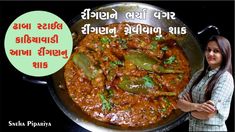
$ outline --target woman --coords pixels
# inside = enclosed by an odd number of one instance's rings
[[[177,107],[183,111],[190,113],[189,124],[189,131],[227,131],[227,128],[225,122],[227,119],[229,114],[230,108],[234,87],[233,79],[232,75],[231,54],[231,49],[229,41],[225,37],[221,36],[212,36],[209,40],[206,47],[205,52],[205,57],[204,66],[203,70],[196,73],[192,78],[187,86],[184,91],[179,94],[179,98],[177,102]]]

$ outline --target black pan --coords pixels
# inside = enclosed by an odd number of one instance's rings
[[[102,6],[93,10],[98,11],[113,12],[112,9],[115,9],[118,13],[118,19],[116,20],[111,19],[105,20],[97,20],[93,18],[89,20],[80,19],[80,15],[73,20],[72,21],[71,31],[73,35],[74,39],[75,46],[84,36],[81,32],[81,28],[84,24],[89,23],[93,26],[103,26],[107,24],[115,23],[119,23],[124,21],[129,22],[141,23],[150,25],[154,27],[161,27],[163,31],[168,31],[168,27],[172,26],[173,27],[186,27],[187,33],[185,36],[184,41],[180,41],[179,44],[183,49],[187,57],[188,57],[191,68],[191,74],[192,76],[195,72],[203,67],[203,55],[199,44],[197,40],[189,28],[182,21],[177,18],[173,20],[174,19],[168,19],[164,18],[160,19],[153,18],[153,13],[157,11],[166,11],[159,7],[153,6],[148,4],[131,2],[123,2],[119,3],[115,3],[107,5]],[[52,75],[52,77],[48,82],[50,92],[52,96],[56,103],[63,112],[72,120],[79,125],[88,130],[93,131],[128,131],[132,130],[133,131],[168,131],[173,128],[180,124],[186,120],[187,120],[187,114],[183,113],[179,110],[174,111],[171,115],[159,124],[155,125],[148,126],[143,128],[122,128],[118,126],[112,125],[97,121],[93,119],[88,116],[83,112],[81,110],[72,100],[69,96],[65,83],[64,76],[64,69],[63,69]],[[137,19],[131,20],[125,18],[125,12],[141,11],[145,8],[147,11],[147,16],[145,20],[141,20]]]

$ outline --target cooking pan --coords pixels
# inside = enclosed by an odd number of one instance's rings
[[[92,11],[96,11],[113,12],[114,8],[118,13],[118,19],[98,20],[94,18],[87,20],[80,19],[80,15],[72,20],[70,29],[72,33],[74,40],[74,45],[77,45],[78,43],[84,36],[81,31],[81,27],[88,23],[92,26],[102,26],[113,23],[128,22],[141,23],[150,25],[154,27],[160,27],[164,31],[168,31],[169,26],[176,27],[186,27],[187,33],[182,41],[177,42],[182,48],[188,58],[191,68],[191,76],[198,70],[203,67],[203,55],[198,42],[193,34],[189,28],[180,20],[176,16],[176,19],[169,19],[165,18],[157,19],[153,17],[153,13],[157,11],[167,11],[159,7],[147,4],[142,3],[130,2],[121,2],[100,6]],[[84,113],[72,100],[69,96],[65,83],[64,76],[64,69],[61,70],[52,75],[52,77],[48,81],[49,90],[52,96],[56,103],[63,112],[72,120],[79,125],[90,131],[126,131],[168,131],[178,125],[187,120],[187,114],[182,112],[178,110],[173,111],[172,114],[163,121],[157,124],[156,124],[141,128],[124,128],[94,120]],[[140,12],[144,9],[147,9],[147,14],[146,19],[125,19],[125,12]]]

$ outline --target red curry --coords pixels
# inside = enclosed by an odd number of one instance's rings
[[[177,36],[165,32],[160,36],[156,34],[137,34],[125,35],[124,32],[125,23],[107,25],[110,27],[117,27],[117,36],[113,38],[111,34],[105,35],[97,34],[93,33],[86,35],[84,39],[80,41],[70,59],[66,64],[64,74],[69,94],[74,102],[87,114],[93,118],[103,122],[107,122],[113,124],[125,127],[142,127],[157,123],[170,115],[173,110],[175,109],[177,96],[184,88],[189,81],[190,73],[190,67],[187,58],[179,45]],[[135,23],[127,23],[130,24],[135,25]]]

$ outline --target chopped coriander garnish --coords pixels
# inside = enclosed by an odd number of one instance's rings
[[[163,97],[164,103],[165,101],[167,106],[165,107],[169,107],[171,104],[171,103],[167,97]]]
[[[103,37],[100,39],[101,43],[106,44],[110,43],[112,41],[107,37]]]
[[[164,64],[171,64],[176,60],[176,56],[174,55],[170,57],[164,61]]]
[[[100,98],[102,102],[102,110],[109,110],[107,111],[111,110],[111,105],[109,101],[107,100],[103,94],[99,94]]]
[[[163,51],[167,51],[169,49],[167,48],[169,47],[165,46],[160,49]]]
[[[150,46],[151,51],[152,50],[156,50],[157,48],[157,42],[153,41]]]
[[[115,67],[119,65],[123,66],[124,65],[123,62],[119,61],[121,60],[117,60],[115,61],[111,61],[110,63],[111,67]]]
[[[144,85],[149,88],[150,88],[154,87],[154,83],[151,77],[147,76],[145,76],[142,78],[144,81]]]
[[[165,38],[161,35],[158,35],[154,37],[154,40],[159,41],[164,39]]]

